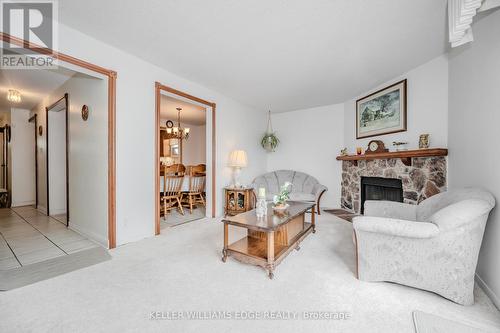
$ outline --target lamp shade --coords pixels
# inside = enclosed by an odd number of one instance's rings
[[[232,167],[240,167],[238,168],[246,167],[248,162],[246,152],[243,150],[235,150],[233,151],[232,151],[229,157],[229,166]]]

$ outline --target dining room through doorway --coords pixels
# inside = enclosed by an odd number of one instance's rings
[[[206,107],[171,96],[162,94],[160,102],[160,143],[159,147],[160,175],[160,226],[161,230],[203,218],[206,216],[207,138]]]

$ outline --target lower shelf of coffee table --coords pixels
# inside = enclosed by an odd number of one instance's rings
[[[247,236],[232,244],[228,248],[229,251],[233,251],[249,256],[256,258],[267,260],[267,243],[265,239],[261,239],[249,236]],[[286,247],[284,246],[275,246],[275,257],[277,257],[282,250]]]
[[[247,236],[233,243],[228,246],[228,252],[234,252],[257,259],[267,261],[267,238],[259,238],[251,236]],[[310,230],[312,226],[311,223],[304,223],[304,228],[296,237],[289,246],[275,242],[274,249],[274,257],[276,261],[280,256],[285,253],[288,248],[295,246],[296,240],[300,239],[302,236]]]

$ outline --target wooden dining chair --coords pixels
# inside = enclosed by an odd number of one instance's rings
[[[197,175],[205,175],[205,170],[206,170],[203,166],[199,165],[194,166],[194,165],[188,167],[188,175],[192,176]]]
[[[171,167],[175,170],[176,174],[180,176],[180,175],[184,176],[186,172],[186,167],[182,164],[173,164]]]
[[[198,164],[197,167],[199,168],[199,172],[196,173],[199,175],[206,175],[206,164]],[[206,202],[206,194],[205,189],[202,194],[203,197]]]
[[[178,169],[177,165],[172,165],[168,166],[163,166],[163,174],[168,176],[177,175],[177,169]]]
[[[184,215],[184,211],[181,203],[182,195],[181,189],[184,178],[184,176],[173,176],[165,175],[163,185],[163,197],[162,197],[164,213],[164,219],[166,219],[167,212],[173,209],[178,208],[181,214]]]
[[[183,198],[181,201],[184,206],[189,207],[191,215],[193,210],[193,206],[199,203],[206,207],[204,196],[203,198],[203,193],[205,190],[205,183],[206,175],[194,175],[189,177],[189,192],[183,192]]]

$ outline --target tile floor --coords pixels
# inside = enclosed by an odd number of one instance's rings
[[[24,206],[11,209],[0,209],[0,270],[4,270],[23,266],[65,255],[97,246],[99,246],[77,233],[69,229],[63,224],[55,219],[47,216],[37,210],[32,206]]]
[[[64,224],[65,225],[66,225],[67,215],[65,214],[57,214],[59,215],[55,215],[51,216],[51,217],[60,222]]]

